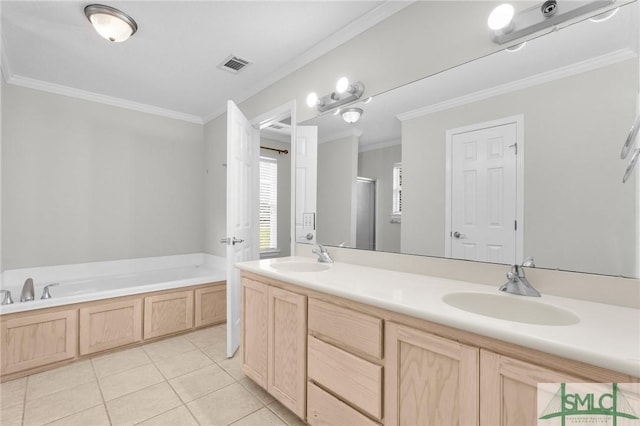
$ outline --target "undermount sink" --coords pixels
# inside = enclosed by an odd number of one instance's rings
[[[330,266],[326,264],[309,262],[291,261],[287,261],[285,262],[274,263],[269,266],[275,269],[282,272],[318,272],[330,269]]]
[[[446,294],[441,300],[451,306],[469,312],[494,318],[530,324],[554,326],[563,326],[577,324],[580,320],[577,316],[566,310],[544,303],[526,299],[500,294],[477,293],[471,292],[460,292]]]

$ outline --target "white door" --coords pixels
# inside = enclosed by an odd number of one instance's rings
[[[508,264],[515,264],[517,259],[517,202],[516,198],[517,186],[517,123],[511,123],[450,134],[450,164],[451,170],[450,205],[451,225],[448,233],[445,237],[449,239],[450,256],[454,258]]]
[[[316,204],[317,182],[317,156],[318,134],[317,126],[299,126],[296,128],[295,167],[295,180],[296,184],[295,195],[296,208],[295,209],[295,241],[299,242],[316,244]]]
[[[228,101],[227,122],[227,211],[226,239],[227,249],[226,255],[227,263],[227,356],[232,357],[240,344],[241,298],[239,270],[234,266],[236,262],[259,259],[258,226],[259,218],[258,214],[259,196],[258,192],[259,182],[259,130],[255,129],[232,101]]]

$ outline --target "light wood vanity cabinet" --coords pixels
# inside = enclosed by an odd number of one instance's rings
[[[478,417],[479,391],[478,387],[479,373],[479,349],[468,346],[399,324],[386,323],[385,380],[386,425],[478,425]]]
[[[488,426],[534,426],[538,424],[537,417],[537,383],[581,383],[589,380],[561,373],[529,363],[507,357],[485,350],[481,350],[480,358],[482,367],[480,371],[480,424]]]
[[[247,278],[242,278],[242,318],[243,322],[242,345],[242,368],[246,374],[264,388],[276,399],[301,418],[305,418],[306,411],[306,341],[307,319],[307,297],[302,295]]]
[[[382,319],[359,312],[349,308],[311,298],[309,298],[309,323],[307,375],[309,380],[308,421],[311,425],[347,424],[339,421],[334,423],[337,411],[350,420],[350,424],[379,424],[383,417],[383,410]]]
[[[4,375],[38,367],[48,364],[74,358],[77,354],[77,310],[72,309],[27,316],[21,315],[3,318],[0,322],[0,333],[2,337],[0,342],[1,354],[0,372]]]
[[[114,348],[142,340],[142,300],[137,298],[121,301],[101,304],[80,308],[79,313],[79,342],[80,356]]]
[[[359,303],[267,278],[243,272],[243,368],[246,374],[275,396],[273,378],[282,374],[280,383],[294,383],[286,393],[300,392],[298,384],[305,381],[305,366],[300,360],[303,328],[307,330],[306,395],[296,393],[296,405],[306,397],[306,419],[303,408],[291,409],[312,426],[345,425],[421,425],[532,426],[537,424],[537,383],[606,382],[636,382],[640,379],[457,329]],[[305,294],[308,298],[308,324],[302,317]]]

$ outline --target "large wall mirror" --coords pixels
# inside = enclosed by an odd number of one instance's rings
[[[318,128],[316,216],[314,242],[334,246],[509,264],[520,263],[532,256],[537,267],[630,277],[638,277],[638,191],[636,174],[623,185],[622,179],[629,157],[623,161],[619,154],[636,116],[639,83],[638,38],[638,3],[625,4],[608,20],[588,19],[531,40],[515,49],[504,50],[351,105],[363,110],[360,120],[348,125],[339,114],[328,113],[299,124]]]

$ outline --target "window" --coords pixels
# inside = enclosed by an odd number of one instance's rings
[[[401,163],[395,163],[393,167],[393,198],[392,215],[400,215],[402,211],[402,167]]]
[[[259,229],[259,247],[261,252],[273,251],[277,250],[277,160],[265,157],[260,157],[260,206]]]

